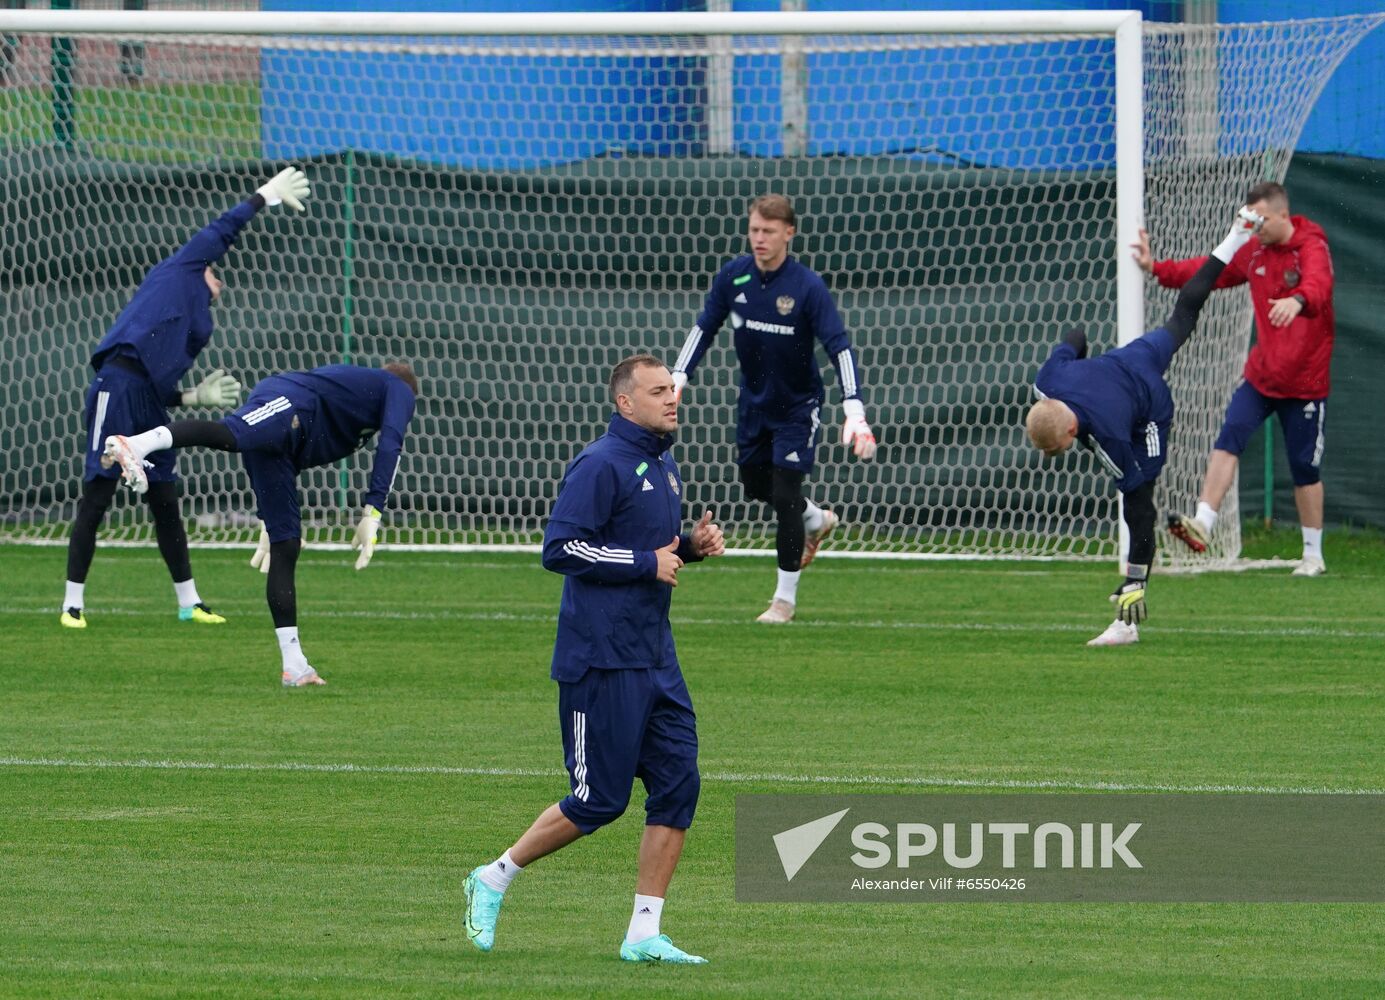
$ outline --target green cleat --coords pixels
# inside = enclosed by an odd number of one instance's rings
[[[193,606],[179,609],[178,616],[180,621],[204,624],[226,624],[226,619],[213,611],[204,603],[200,603]]]
[[[620,949],[621,960],[633,962],[654,962],[674,964],[707,964],[708,960],[700,956],[690,954],[673,945],[669,937],[663,933],[635,943],[623,942]]]
[[[83,610],[79,608],[71,607],[64,610],[60,618],[61,625],[66,628],[79,629],[85,629],[87,626]]]
[[[468,938],[475,947],[484,952],[490,951],[494,943],[495,929],[504,895],[486,885],[479,877],[485,866],[479,866],[468,874],[464,881],[465,906],[464,923]]]

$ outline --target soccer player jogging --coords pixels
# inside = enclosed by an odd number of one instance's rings
[[[1320,226],[1305,217],[1290,214],[1287,192],[1278,183],[1266,182],[1252,186],[1246,198],[1249,209],[1264,218],[1263,226],[1217,278],[1216,289],[1249,283],[1257,336],[1244,367],[1243,378],[1231,396],[1222,427],[1209,460],[1195,515],[1169,514],[1169,531],[1195,551],[1207,551],[1223,500],[1234,482],[1239,458],[1253,433],[1275,412],[1283,430],[1303,539],[1302,559],[1292,575],[1313,577],[1326,571],[1322,550],[1324,492],[1319,471],[1324,450],[1326,398],[1329,394],[1329,369],[1334,338],[1333,271],[1327,239]],[[1137,263],[1166,287],[1181,287],[1201,266],[1202,258],[1154,261],[1144,231],[1134,246]]]
[[[565,576],[551,674],[559,687],[559,719],[571,793],[539,815],[527,831],[495,861],[472,870],[464,880],[466,934],[477,949],[491,951],[503,896],[512,879],[530,864],[617,819],[625,811],[636,776],[644,783],[646,824],[640,848],[633,913],[619,953],[626,962],[703,963],[705,959],[679,949],[659,930],[664,900],[693,818],[700,790],[695,716],[676,653],[669,618],[672,590],[685,563],[724,554],[723,533],[706,511],[691,532],[681,532],[683,485],[670,451],[678,421],[678,401],[673,376],[654,356],[637,354],[615,365],[608,384],[615,408],[607,433],[583,450],[568,466],[546,528],[542,556],[544,567]]]
[[[1199,313],[1219,276],[1264,220],[1247,208],[1241,209],[1230,231],[1183,288],[1166,323],[1129,344],[1088,359],[1086,336],[1081,330],[1070,331],[1041,368],[1034,384],[1041,399],[1028,410],[1025,429],[1032,444],[1050,458],[1068,449],[1075,439],[1091,450],[1115,478],[1123,499],[1123,517],[1130,533],[1126,578],[1110,597],[1117,610],[1117,619],[1088,645],[1122,645],[1138,641],[1138,625],[1147,615],[1145,592],[1155,549],[1154,485],[1166,461],[1169,430],[1175,412],[1171,394],[1164,377],[1173,356],[1193,332]]]
[[[240,454],[254,492],[262,524],[260,542],[251,563],[267,574],[266,595],[281,653],[283,686],[292,687],[326,684],[302,652],[297,626],[295,570],[301,544],[301,508],[296,475],[303,469],[333,464],[351,455],[378,433],[373,467],[351,547],[360,551],[354,568],[363,570],[372,558],[381,519],[399,464],[405,434],[415,409],[419,383],[407,363],[389,363],[379,370],[342,364],[271,376],[258,383],[243,406],[219,421],[184,420],[130,437],[115,435],[106,438],[104,459],[111,467],[118,465],[126,481],[137,494],[147,490],[146,459],[173,448],[197,445]]]
[[[733,259],[718,272],[672,371],[680,395],[725,320],[730,317],[741,372],[737,420],[738,469],[746,496],[769,504],[777,517],[776,549],[779,579],[770,605],[756,620],[765,623],[784,624],[794,620],[800,574],[813,560],[821,544],[839,525],[839,516],[804,497],[803,484],[814,463],[824,388],[815,357],[815,340],[821,341],[837,374],[845,417],[841,438],[859,459],[871,459],[877,443],[866,417],[852,347],[834,301],[821,277],[787,253],[796,229],[796,215],[787,197],[766,193],[750,205],[748,237],[752,253]]]
[[[288,167],[258,189],[251,198],[233,208],[196,233],[181,249],[151,269],[90,357],[96,375],[85,398],[85,457],[82,493],[69,540],[66,588],[60,622],[65,628],[85,628],[85,584],[95,552],[97,535],[115,494],[119,473],[101,465],[105,438],[111,434],[132,435],[168,423],[167,406],[231,407],[240,400],[241,386],[235,378],[218,368],[192,388],[177,387],[211,337],[213,325],[210,309],[224,287],[212,269],[230,249],[241,229],[264,207],[284,203],[301,212],[310,187],[302,171]],[[149,487],[144,494],[155,528],[158,547],[173,580],[181,621],[220,625],[226,620],[204,604],[194,582],[180,503],[174,452],[157,455],[148,473]]]

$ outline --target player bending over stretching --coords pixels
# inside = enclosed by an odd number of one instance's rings
[[[108,466],[120,465],[125,482],[138,494],[147,491],[146,456],[170,448],[196,446],[241,453],[263,522],[259,547],[251,563],[267,573],[266,596],[281,651],[283,686],[291,687],[325,684],[300,648],[296,616],[295,569],[301,543],[301,511],[296,475],[304,469],[333,464],[359,450],[378,430],[379,438],[369,485],[351,546],[359,551],[355,569],[364,569],[372,557],[383,510],[398,467],[404,436],[414,411],[419,382],[408,364],[391,363],[378,370],[342,364],[270,376],[259,383],[243,406],[219,421],[183,420],[129,437],[116,435],[106,438],[105,461]]]

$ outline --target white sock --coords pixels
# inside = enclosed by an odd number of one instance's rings
[[[637,893],[634,898],[634,906],[625,942],[634,944],[659,934],[661,913],[665,900],[659,897],[643,895]]]
[[[175,591],[180,608],[190,608],[202,602],[193,579],[189,579],[182,582],[174,582]]]
[[[784,601],[790,604],[796,604],[796,593],[801,571],[785,571],[779,568],[777,586],[774,595],[774,599]]]
[[[1229,263],[1238,251],[1249,242],[1252,235],[1249,229],[1244,228],[1243,223],[1238,219],[1232,230],[1220,244],[1213,250],[1212,255],[1224,263]]]
[[[65,588],[64,610],[68,608],[76,608],[80,610],[84,608],[84,594],[85,584],[66,581]]]
[[[164,450],[172,447],[172,439],[171,430],[166,426],[161,426],[148,431],[127,437],[127,441],[140,457],[144,457],[154,451]]]
[[[275,629],[283,661],[286,668],[290,666],[297,670],[306,665],[306,658],[302,651],[296,626],[289,626]]]
[[[1213,509],[1210,505],[1203,501],[1199,501],[1196,508],[1195,519],[1206,529],[1209,534],[1214,530],[1219,515],[1217,510]]]
[[[1321,549],[1323,529],[1302,527],[1301,531],[1303,540],[1303,558],[1315,557],[1321,559],[1323,554]]]
[[[823,522],[823,510],[811,501],[805,498],[805,508],[803,514],[803,519],[806,531],[810,533],[815,532],[821,529]]]
[[[503,893],[517,874],[524,869],[513,862],[509,849],[501,857],[484,868],[478,875],[479,880],[495,891]]]

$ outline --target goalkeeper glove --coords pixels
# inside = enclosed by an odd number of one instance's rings
[[[846,416],[842,431],[842,443],[852,445],[855,456],[863,460],[870,460],[877,450],[876,440],[870,426],[866,420],[863,403],[859,399],[851,398],[843,401],[843,409]]]
[[[217,369],[210,374],[194,387],[183,391],[181,395],[181,405],[224,408],[238,405],[242,387],[236,378],[228,374],[222,369]]]
[[[258,189],[256,193],[263,196],[266,206],[275,206],[284,203],[299,212],[305,211],[302,200],[309,195],[310,185],[303,171],[294,167],[289,167],[277,174]]]
[[[261,520],[259,538],[256,549],[251,558],[250,565],[266,575],[269,571],[271,558],[271,542],[265,525]],[[300,548],[304,547],[304,542],[300,537],[299,543]]]
[[[1126,581],[1112,593],[1109,599],[1116,607],[1119,619],[1127,625],[1137,625],[1147,619],[1147,607],[1145,601],[1146,580],[1142,578],[1127,577]]]
[[[251,568],[257,568],[263,574],[268,574],[271,554],[270,549],[271,544],[266,526],[260,521],[260,532],[257,547],[250,561]]]
[[[681,396],[684,389],[688,382],[688,375],[684,372],[676,371],[672,373],[674,385],[674,399],[681,402]]]
[[[366,505],[363,514],[356,526],[351,548],[360,552],[355,564],[357,570],[363,569],[369,564],[375,548],[380,526],[381,513],[371,505]]]

